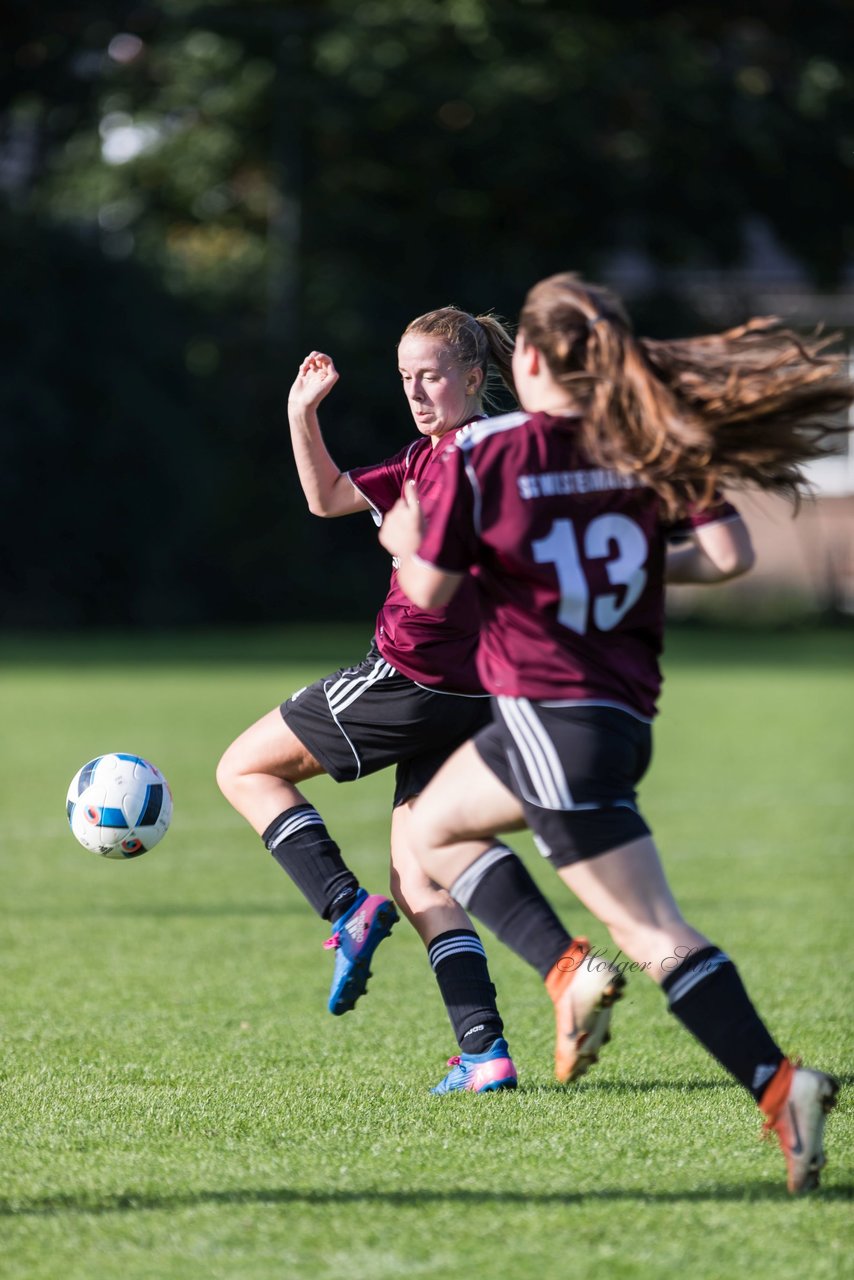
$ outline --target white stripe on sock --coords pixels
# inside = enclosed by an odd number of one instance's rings
[[[303,829],[315,825],[325,825],[322,816],[313,808],[307,812],[303,811],[283,823],[276,832],[275,837],[268,846],[271,851],[279,846],[282,842]]]
[[[428,957],[432,967],[435,971],[439,964],[455,955],[469,953],[485,957],[485,951],[482,944],[478,938],[456,938],[437,944],[432,944],[428,949]]]
[[[500,844],[493,846],[472,863],[454,882],[450,887],[449,891],[452,897],[465,909],[469,907],[473,894],[484,877],[493,866],[504,858],[513,856],[512,850]]]
[[[668,1002],[671,1007],[685,996],[697,985],[704,981],[725,964],[730,963],[729,957],[722,952],[718,952],[699,963],[696,967],[691,969],[667,989]]]

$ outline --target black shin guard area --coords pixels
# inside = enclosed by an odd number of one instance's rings
[[[684,959],[677,969],[666,978],[662,986],[668,997],[670,1010],[694,1036],[758,1101],[768,1080],[784,1057],[751,1003],[735,966],[730,959],[713,945],[696,951]]]
[[[561,955],[571,946],[572,938],[534,881],[525,865],[513,851],[503,846],[495,846],[474,863],[460,879],[468,879],[468,890],[461,904],[494,933],[496,937],[529,964],[544,978]]]
[[[461,1052],[472,1054],[484,1053],[503,1032],[503,1024],[497,1009],[495,989],[490,979],[484,948],[477,934],[466,930],[452,930],[439,935],[428,945],[428,955]]]
[[[272,855],[288,874],[318,915],[325,919],[337,918],[348,908],[359,887],[358,881],[343,861],[338,846],[330,837],[320,816],[311,804],[302,804],[283,812],[268,827],[262,835],[262,840]]]

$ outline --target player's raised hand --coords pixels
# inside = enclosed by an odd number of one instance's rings
[[[313,351],[302,361],[296,378],[291,388],[288,401],[289,407],[310,408],[316,407],[332,389],[340,377],[331,357],[321,352]]]

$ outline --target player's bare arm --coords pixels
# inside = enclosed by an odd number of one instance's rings
[[[666,579],[667,583],[718,583],[737,577],[749,571],[753,566],[755,557],[748,528],[741,518],[732,518],[728,520],[696,527],[689,542],[670,547],[667,554]]]
[[[416,553],[423,537],[424,525],[423,515],[413,488],[406,488],[403,495],[384,517],[379,533],[380,544],[398,559],[398,584],[411,601],[420,608],[437,608],[449,603],[465,575],[443,571],[419,559]]]
[[[288,397],[288,416],[293,452],[301,485],[312,514],[326,517],[343,516],[368,509],[368,502],[355,488],[330,456],[321,433],[318,415],[318,407],[338,381],[339,375],[331,358],[322,352],[313,351],[302,362]]]

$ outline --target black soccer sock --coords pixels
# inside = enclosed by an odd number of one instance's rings
[[[670,1010],[709,1052],[759,1101],[766,1086],[785,1057],[772,1038],[751,1003],[735,966],[729,958],[713,945],[695,951],[681,962],[676,970],[664,980],[662,987],[668,998]]]
[[[451,894],[459,904],[485,924],[496,937],[536,969],[543,979],[572,943],[572,938],[537,886],[521,859],[509,848],[499,843],[493,846],[468,867],[450,888]]]
[[[334,922],[351,906],[360,886],[358,880],[344,863],[337,845],[328,834],[322,818],[311,804],[302,803],[283,812],[264,831],[262,839],[270,852],[295,883],[314,910],[323,918]]]
[[[503,1032],[503,1024],[497,1008],[495,989],[490,979],[484,948],[477,934],[470,930],[451,930],[438,935],[428,944],[428,955],[461,1052],[476,1054],[486,1051]]]

